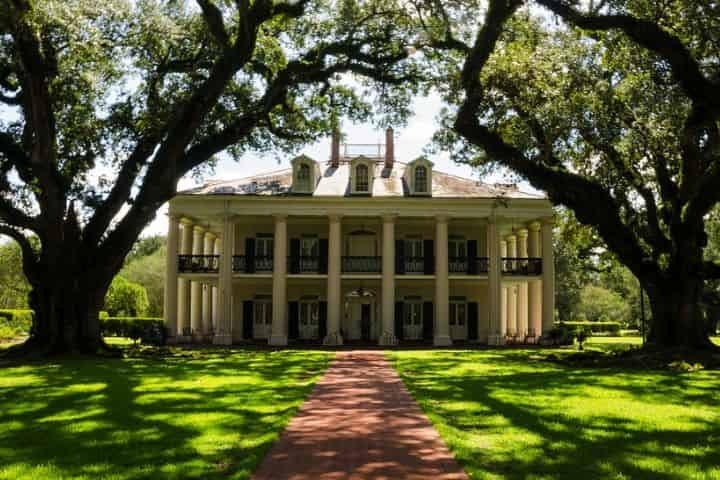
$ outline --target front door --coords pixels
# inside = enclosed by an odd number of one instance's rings
[[[403,331],[404,339],[411,340],[418,340],[422,338],[422,303],[418,302],[409,302],[405,304],[405,308],[403,322]]]
[[[449,319],[450,335],[453,340],[463,340],[467,339],[467,304],[463,301],[452,301],[449,306]]]
[[[272,303],[269,301],[254,301],[254,314],[253,337],[257,339],[265,339],[269,337],[271,332],[272,318]]]
[[[318,339],[319,319],[319,304],[315,301],[310,301],[308,302],[300,302],[299,307],[300,311],[299,320],[299,337],[302,339]]]
[[[371,337],[371,308],[370,304],[361,304],[361,339],[364,341],[370,341]]]

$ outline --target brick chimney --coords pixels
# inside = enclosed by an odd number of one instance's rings
[[[385,153],[385,168],[390,170],[393,168],[394,160],[394,130],[389,126],[386,130]]]
[[[330,167],[335,168],[339,167],[340,151],[340,135],[338,130],[334,129],[332,134],[331,147]]]

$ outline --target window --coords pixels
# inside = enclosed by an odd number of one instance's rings
[[[464,326],[466,321],[466,303],[463,301],[452,301],[449,306],[449,326]]]
[[[311,170],[309,165],[305,163],[301,163],[298,168],[296,181],[297,183],[297,189],[300,191],[307,191],[311,190]]]
[[[428,187],[427,168],[424,166],[416,166],[414,173],[414,182],[415,192],[420,193],[428,193]]]
[[[458,237],[450,238],[448,242],[448,256],[451,258],[465,258],[467,255],[466,243],[465,239]]]
[[[358,192],[369,192],[369,171],[368,166],[364,164],[361,164],[356,166],[355,173],[355,190]]]
[[[315,257],[319,256],[319,243],[317,237],[302,237],[300,244],[300,257]]]
[[[412,257],[419,258],[423,257],[423,240],[418,238],[409,238],[405,240],[405,253],[406,257]]]
[[[270,235],[259,235],[256,239],[256,251],[255,253],[256,257],[273,257],[274,251],[274,246],[273,237]]]
[[[317,326],[319,321],[319,305],[317,301],[301,301],[299,307],[299,317],[300,325],[304,327],[307,326]]]
[[[256,300],[254,303],[254,321],[255,325],[272,325],[272,304],[270,300],[262,299],[264,300]]]
[[[406,301],[405,306],[405,312],[404,324],[408,326],[420,326],[422,322],[422,303],[418,301]]]

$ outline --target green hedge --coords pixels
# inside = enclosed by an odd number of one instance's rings
[[[33,314],[32,310],[8,309],[0,309],[0,338],[12,338],[21,335],[28,335],[31,329]]]
[[[164,327],[163,319],[158,317],[109,317],[101,312],[100,319],[102,336],[115,336],[122,337],[139,338],[151,327],[155,327],[161,331]]]
[[[602,322],[580,321],[568,321],[562,323],[556,322],[555,325],[559,326],[563,325],[569,328],[574,329],[585,328],[594,333],[610,333],[620,335],[621,324],[618,322]]]

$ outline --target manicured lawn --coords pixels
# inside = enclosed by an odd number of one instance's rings
[[[20,366],[0,365],[0,479],[177,479],[248,478],[256,465],[307,395],[311,387],[329,362],[331,355],[323,352],[284,351],[280,352],[207,349],[183,352],[169,357],[117,359],[70,358],[48,364],[31,364]]]
[[[396,351],[388,353],[406,384],[472,478],[479,479],[688,479],[720,479],[720,371],[702,371],[683,373],[623,369],[570,367],[541,360],[536,350],[514,350],[476,351]],[[613,343],[609,340],[596,341],[589,348],[603,348]]]

